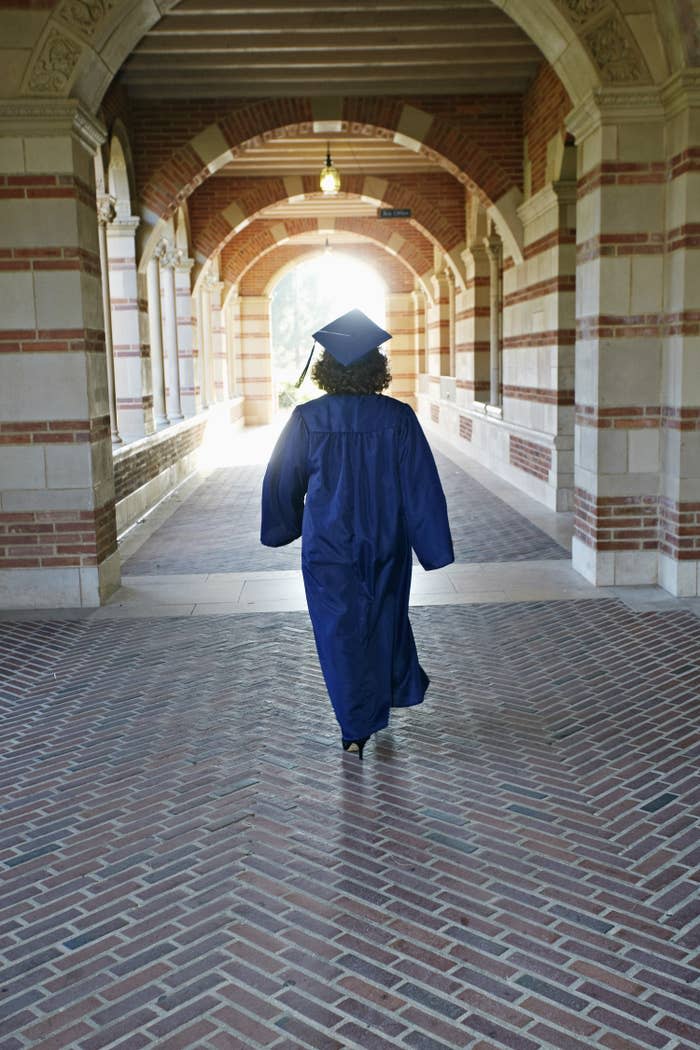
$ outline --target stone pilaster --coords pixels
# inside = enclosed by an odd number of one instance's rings
[[[454,302],[450,280],[445,266],[432,277],[433,300],[428,309],[429,373],[432,377],[449,376],[451,372],[453,353],[450,339],[454,329],[451,306]]]
[[[4,257],[0,281],[0,546],[0,605],[45,607],[98,605],[120,582],[114,506],[114,489],[94,178],[94,150],[104,138],[104,129],[74,101],[25,101],[0,103],[0,168],[6,192],[0,195],[0,248]]]

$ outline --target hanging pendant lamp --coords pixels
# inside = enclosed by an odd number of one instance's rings
[[[341,181],[339,173],[332,162],[329,143],[327,146],[327,152],[325,164],[321,170],[319,184],[323,194],[329,196],[337,194],[340,188]]]

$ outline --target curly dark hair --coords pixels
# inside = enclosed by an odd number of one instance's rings
[[[324,352],[314,365],[312,371],[312,380],[325,392],[331,394],[372,394],[379,393],[387,387],[392,380],[387,359],[377,347],[351,366],[344,367],[330,353]]]

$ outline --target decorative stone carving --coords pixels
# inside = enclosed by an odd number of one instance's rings
[[[98,222],[102,225],[106,225],[112,222],[116,216],[115,198],[111,196],[106,196],[98,199],[97,204],[97,208]]]
[[[608,0],[559,0],[560,4],[571,18],[577,23],[581,24],[600,12],[607,4]]]
[[[613,16],[587,34],[585,39],[589,49],[600,70],[604,80],[615,83],[637,81],[644,78],[644,71],[636,50],[630,39],[626,26],[620,17]]]
[[[102,19],[114,6],[116,0],[65,0],[56,16],[72,29],[77,31],[87,38],[91,37],[96,27]]]
[[[82,50],[78,43],[54,30],[49,33],[39,57],[33,66],[28,85],[29,91],[54,94],[62,94],[68,86]]]

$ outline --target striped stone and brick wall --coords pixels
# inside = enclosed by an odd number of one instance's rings
[[[0,185],[0,407],[0,603],[45,606],[98,605],[119,580],[101,300],[93,153],[102,131],[74,102],[40,103],[33,121],[29,112],[19,121],[0,113],[3,172]]]

